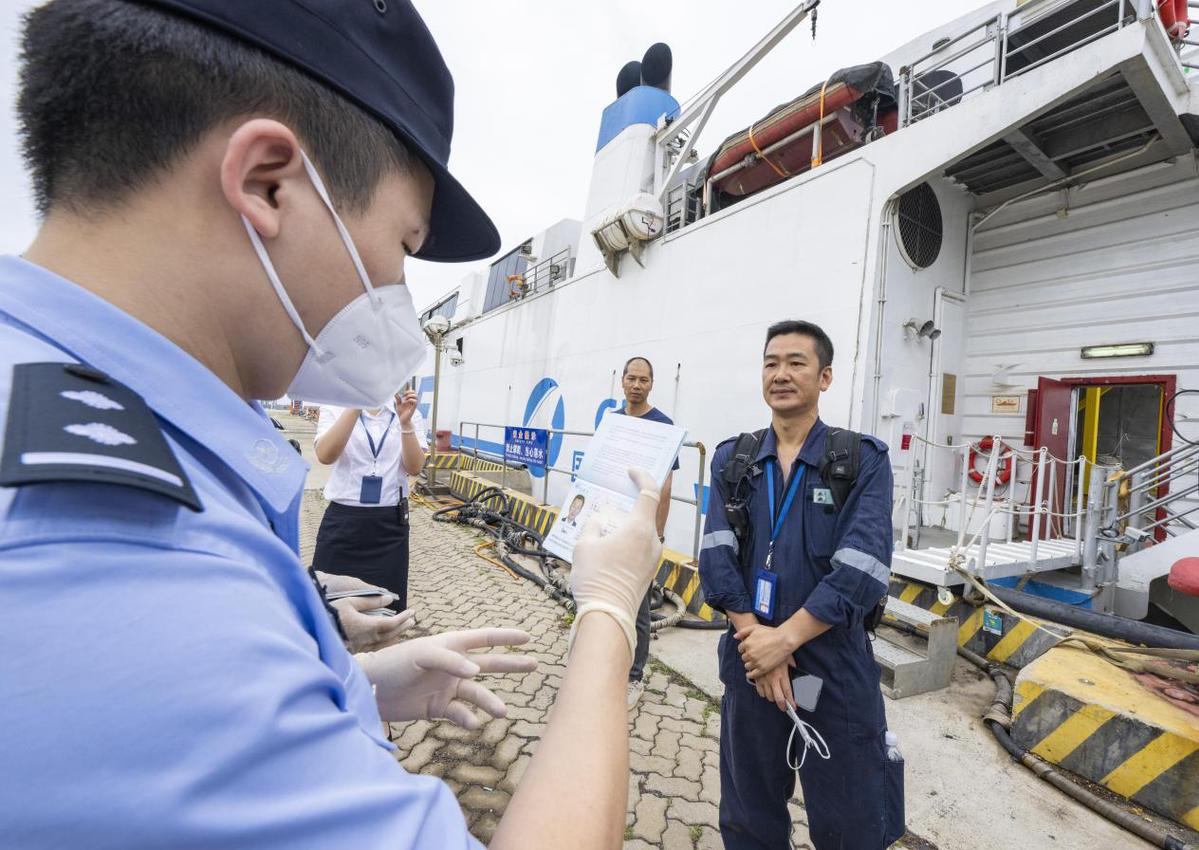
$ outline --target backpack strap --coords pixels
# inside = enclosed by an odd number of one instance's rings
[[[765,429],[753,432],[745,432],[739,435],[735,443],[732,456],[722,471],[721,478],[725,485],[726,496],[730,496],[736,493],[741,483],[747,475],[755,460]]]
[[[744,483],[748,479],[759,449],[765,429],[754,432],[748,432],[740,434],[734,446],[733,453],[722,471],[719,479],[725,500],[725,519],[737,540],[741,559],[748,556],[751,526]]]
[[[858,476],[860,468],[860,448],[862,436],[859,432],[830,427],[827,434],[826,451],[821,460],[819,471],[822,480],[831,492],[836,507],[839,511],[844,504]]]

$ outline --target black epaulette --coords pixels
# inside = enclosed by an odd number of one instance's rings
[[[104,373],[83,364],[54,362],[15,365],[3,449],[0,459],[0,485],[13,486],[72,481],[115,484],[147,490],[167,496],[198,512],[204,508],[164,437],[160,423],[142,397]]]

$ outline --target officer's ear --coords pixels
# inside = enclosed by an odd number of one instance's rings
[[[235,211],[245,216],[263,239],[275,238],[281,227],[280,200],[287,188],[299,181],[307,182],[300,145],[293,132],[282,123],[268,119],[252,119],[240,125],[229,138],[220,166],[220,176],[222,192],[226,200]]]
[[[833,377],[832,365],[828,365],[821,370],[820,381],[820,389],[822,392],[827,390],[831,385]]]

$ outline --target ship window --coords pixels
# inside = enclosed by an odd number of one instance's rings
[[[933,264],[940,253],[942,242],[942,219],[940,207],[934,191],[928,183],[922,183],[900,196],[896,215],[897,223],[897,240],[906,261],[917,269],[927,268]]]

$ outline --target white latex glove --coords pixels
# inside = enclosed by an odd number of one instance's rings
[[[395,595],[388,593],[382,596],[351,597],[335,600],[329,603],[337,613],[341,625],[346,637],[346,645],[352,653],[380,650],[399,641],[402,634],[415,624],[415,612],[409,608],[392,616],[367,614],[363,612],[388,606],[398,599]]]
[[[446,719],[467,730],[479,729],[482,724],[470,708],[473,704],[495,718],[506,716],[507,707],[494,693],[472,679],[480,673],[522,673],[536,670],[536,659],[523,655],[487,652],[467,655],[468,650],[524,644],[531,639],[527,633],[518,629],[484,628],[451,632],[409,640],[382,650],[356,656],[374,687],[381,717],[386,723],[420,719]]]
[[[601,514],[592,517],[584,528],[574,549],[570,578],[570,587],[577,606],[574,629],[585,615],[600,611],[614,618],[625,633],[632,657],[636,644],[635,617],[660,559],[662,547],[656,528],[656,512],[661,490],[647,473],[639,469],[630,469],[630,476],[641,491],[630,513],[622,519]]]

